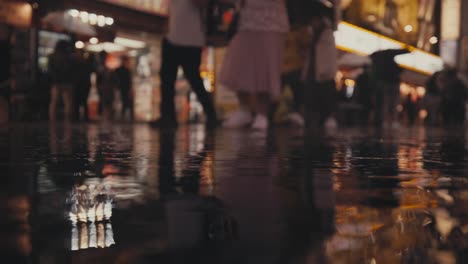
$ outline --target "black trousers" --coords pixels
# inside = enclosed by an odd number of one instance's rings
[[[175,83],[177,76],[177,71],[179,66],[183,67],[184,74],[190,84],[192,89],[195,93],[203,108],[208,120],[216,120],[216,115],[214,105],[211,96],[206,90],[200,75],[199,69],[201,62],[201,55],[202,49],[197,47],[180,46],[172,44],[166,38],[163,42],[162,51],[162,64],[160,73],[161,81],[161,94],[162,100],[160,108],[161,114],[161,120],[173,122],[176,121],[175,106],[174,107]]]
[[[299,70],[295,71],[283,74],[281,80],[282,84],[281,88],[284,89],[286,85],[290,85],[291,90],[293,94],[293,107],[296,112],[301,112],[301,109],[303,105],[303,98],[304,94],[302,81],[301,78],[301,72],[302,71]]]
[[[122,89],[122,87],[119,91],[120,93],[122,105],[121,114],[121,118],[124,118],[127,110],[130,112],[130,119],[133,120],[134,116],[134,105],[133,98],[130,94],[130,89]]]
[[[336,109],[337,98],[336,89],[336,85],[334,80],[322,81],[309,80],[304,83],[304,96],[305,100],[304,105],[306,126],[310,127],[319,126],[323,126],[326,120]]]
[[[84,121],[88,121],[89,117],[87,100],[90,92],[90,84],[82,84],[75,86],[74,98],[73,107],[73,117],[75,121],[80,121],[80,107],[83,107],[84,111]]]

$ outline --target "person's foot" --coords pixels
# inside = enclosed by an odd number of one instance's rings
[[[304,127],[305,123],[304,119],[299,113],[295,112],[288,114],[287,118],[290,124],[292,124],[294,126],[300,127]]]
[[[252,129],[256,130],[260,130],[263,131],[268,129],[268,120],[266,116],[261,114],[257,114],[255,118],[253,123],[252,124]]]
[[[153,128],[177,128],[178,125],[176,121],[174,120],[163,119],[159,119],[154,121],[149,122],[149,125]]]
[[[252,114],[248,111],[244,110],[240,110],[236,111],[231,114],[227,118],[223,123],[223,127],[228,128],[239,128],[244,127],[248,125],[252,122]]]

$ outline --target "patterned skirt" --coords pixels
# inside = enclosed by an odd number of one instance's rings
[[[219,82],[235,92],[251,94],[265,94],[269,96],[271,101],[275,101],[279,99],[281,82],[281,71],[283,60],[283,53],[285,44],[286,34],[277,32],[245,31],[241,31],[236,34],[227,48],[219,78]]]

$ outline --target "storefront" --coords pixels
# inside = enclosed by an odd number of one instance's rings
[[[434,73],[443,69],[444,62],[440,57],[422,50],[362,28],[342,21],[338,26],[338,30],[335,33],[335,38],[337,49],[339,49],[339,56],[338,61],[341,68],[337,74],[338,89],[344,89],[343,94],[349,98],[353,96],[355,85],[355,80],[362,71],[361,67],[366,64],[372,63],[367,57],[378,50],[409,48],[411,52],[407,54],[395,56],[395,60],[404,70],[401,75],[400,95],[403,103],[406,100],[421,101],[426,94],[425,85],[430,76]],[[397,111],[403,111],[403,106],[399,105]],[[424,119],[424,110],[420,114]]]
[[[34,50],[31,48],[35,42],[34,30],[31,29],[33,13],[33,7],[27,1],[16,1],[0,0],[0,99],[0,123],[19,118],[23,115],[26,110],[24,102],[30,85],[34,80],[34,73],[35,65],[31,63],[35,55]]]
[[[136,121],[150,121],[159,118],[160,90],[159,72],[161,63],[161,44],[167,19],[168,0],[154,1],[133,1],[113,0],[91,1],[70,0],[63,2],[60,11],[90,25],[96,30],[92,36],[74,35],[75,47],[91,53],[98,53],[103,50],[109,53],[109,58],[106,64],[109,68],[114,69],[121,65],[121,56],[129,57],[133,79],[134,99],[134,113]],[[194,121],[200,119],[203,111],[183,76],[183,72],[180,69],[176,85],[176,111],[180,122]],[[214,49],[208,48],[203,51],[201,71],[207,90],[214,91]],[[89,103],[92,115],[97,117],[97,103],[98,99],[95,85],[94,84],[89,99]],[[116,100],[115,108],[117,112],[121,106],[120,100]],[[48,51],[39,59],[45,62]],[[50,51],[50,44],[46,49]],[[56,38],[60,36],[56,34]]]

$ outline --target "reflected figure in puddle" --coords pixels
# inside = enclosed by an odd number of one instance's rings
[[[213,184],[212,180],[202,180],[210,175],[203,175],[212,169],[212,163],[206,161],[213,156],[214,144],[214,135],[197,127],[182,127],[176,131],[160,130],[159,182],[160,197],[164,208],[165,221],[167,226],[168,249],[165,253],[147,258],[153,260],[158,259],[172,263],[198,263],[202,261],[206,263],[216,263],[211,261],[217,259],[218,252],[223,251],[237,235],[237,228],[236,221],[227,211],[222,201],[214,196],[201,192],[208,187],[201,184]],[[176,145],[176,141],[179,144],[187,143],[186,154],[180,155],[176,151],[180,149],[180,145]],[[187,137],[188,142],[184,142],[179,139]]]
[[[335,196],[333,188],[333,175],[331,169],[326,167],[331,163],[334,150],[333,146],[327,144],[322,140],[317,137],[312,140],[308,141],[302,146],[296,146],[292,148],[290,156],[296,158],[291,158],[287,166],[289,169],[279,177],[283,180],[281,195],[283,203],[283,213],[285,220],[285,226],[282,237],[282,253],[277,263],[331,263],[327,255],[326,246],[326,241],[335,231]]]
[[[355,178],[359,183],[360,190],[366,190],[367,201],[363,204],[373,207],[397,207],[399,203],[397,195],[394,191],[399,187],[400,181],[398,178],[399,173],[397,152],[398,146],[390,141],[364,141],[358,143],[352,148],[353,155],[351,161],[357,177]]]

